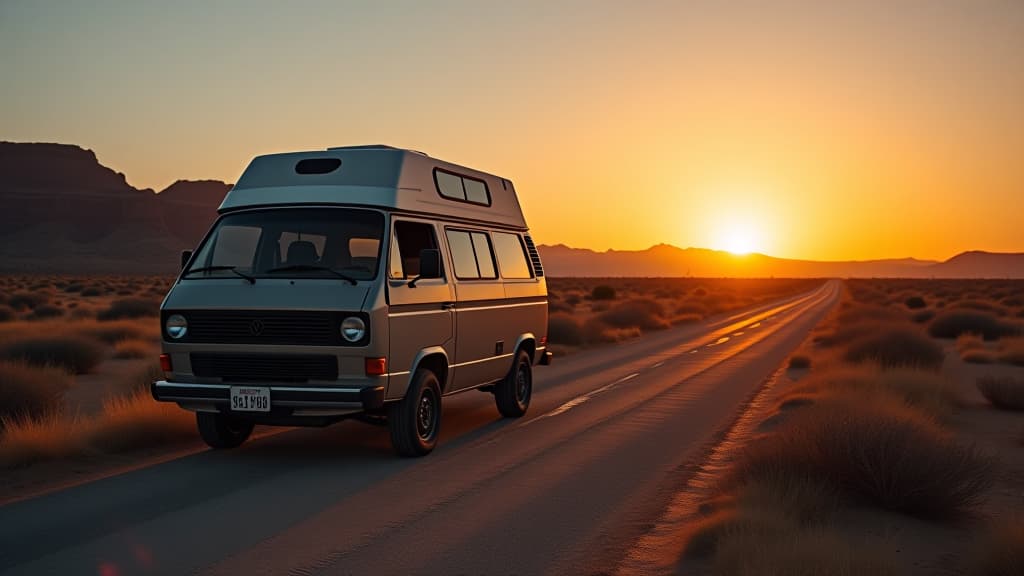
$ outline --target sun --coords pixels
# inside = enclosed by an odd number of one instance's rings
[[[747,222],[731,221],[724,224],[718,229],[714,247],[738,255],[748,254],[759,249],[759,239],[757,229],[751,224]]]

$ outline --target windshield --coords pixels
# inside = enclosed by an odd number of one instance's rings
[[[377,274],[384,223],[383,215],[372,211],[340,208],[289,208],[254,211],[226,215],[220,219],[184,274],[187,278],[230,277],[288,277],[372,280]]]

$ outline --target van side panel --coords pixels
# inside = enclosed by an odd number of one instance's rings
[[[536,347],[542,346],[540,339],[546,337],[548,325],[548,311],[546,282],[543,277],[535,280],[507,281],[504,286],[506,297],[511,303],[518,303],[515,312],[514,319],[505,331],[513,344],[521,334],[532,333],[537,338]]]
[[[504,287],[500,280],[474,280],[470,281],[457,281],[456,286],[457,303],[456,310],[456,353],[453,374],[453,390],[460,390],[488,383],[501,378],[507,371],[512,350],[506,349],[514,344],[514,340],[508,340],[506,327],[514,320],[514,309],[506,307]]]

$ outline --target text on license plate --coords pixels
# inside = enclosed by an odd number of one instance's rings
[[[245,411],[270,412],[270,389],[265,387],[231,387],[230,391],[231,409],[237,411]]]

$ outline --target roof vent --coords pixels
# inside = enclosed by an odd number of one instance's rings
[[[309,158],[298,161],[295,167],[296,173],[305,175],[318,174],[325,174],[333,172],[339,168],[342,162],[340,158]]]

